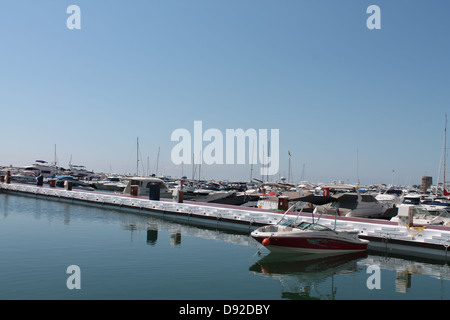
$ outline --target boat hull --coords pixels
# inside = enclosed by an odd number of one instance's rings
[[[272,237],[269,238],[269,244],[264,246],[272,252],[296,253],[348,253],[362,251],[366,250],[368,242],[363,240],[356,242],[349,242],[336,239],[322,238],[319,237],[315,238],[310,238],[300,237],[296,238],[292,237]],[[262,244],[266,237],[252,237]]]
[[[336,231],[323,227],[317,226],[316,230],[305,230],[284,226],[265,226],[254,231],[250,234],[254,239],[262,244],[269,250],[273,252],[279,252],[318,253],[348,253],[366,250],[369,241],[364,239],[360,239],[357,232],[349,231]]]

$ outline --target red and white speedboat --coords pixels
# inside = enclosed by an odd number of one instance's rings
[[[279,223],[275,225],[269,225],[258,228],[251,233],[251,236],[272,252],[299,253],[314,253],[337,254],[354,252],[366,250],[369,240],[358,239],[358,231],[336,230],[314,222],[302,222],[297,224],[287,219],[281,219]],[[322,197],[313,198],[309,197],[308,200],[319,202],[327,200],[331,201],[336,199],[330,197],[326,197],[330,199],[319,199]],[[289,210],[287,210],[283,218]]]
[[[283,252],[290,253],[294,252],[305,253],[347,253],[366,250],[369,241],[358,238],[358,231],[337,231],[316,223],[304,222],[294,226],[270,225],[261,227],[252,232],[251,235],[254,239],[261,243],[269,250],[273,252]]]

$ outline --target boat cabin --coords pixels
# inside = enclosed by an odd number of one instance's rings
[[[150,196],[150,186],[155,183],[159,186],[160,192],[160,198],[172,198],[172,192],[164,181],[158,178],[152,177],[132,177],[129,181],[123,192],[125,194],[131,194],[131,186],[138,186],[138,196]]]
[[[412,205],[420,205],[421,203],[421,196],[419,195],[405,195],[402,202],[403,204]]]

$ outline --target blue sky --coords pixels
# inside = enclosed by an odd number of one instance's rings
[[[337,180],[353,183],[358,179],[363,183],[380,183],[419,184],[423,175],[430,175],[436,183],[441,157],[445,115],[450,109],[450,37],[449,2],[445,0],[418,1],[310,0],[163,0],[105,1],[3,0],[0,5],[0,105],[2,111],[0,165],[29,165],[37,159],[53,161],[55,144],[59,163],[66,167],[71,157],[73,162],[94,170],[133,174],[136,170],[136,140],[138,136],[145,169],[147,158],[152,172],[156,166],[157,154],[160,147],[159,174],[181,176],[182,168],[171,163],[170,152],[177,143],[170,140],[171,133],[178,128],[193,130],[194,121],[202,120],[204,129],[280,129],[280,171],[272,179],[288,175],[288,149],[292,154],[291,163],[294,180],[300,180],[304,166],[304,178],[313,182],[329,182]],[[250,178],[250,165],[202,165],[202,178],[246,180]],[[74,4],[81,8],[81,30],[70,30],[66,27],[67,7]],[[381,30],[370,30],[366,27],[367,7],[374,4],[381,8]],[[191,166],[184,165],[183,172],[189,177],[192,173]],[[256,167],[253,176],[258,177]]]

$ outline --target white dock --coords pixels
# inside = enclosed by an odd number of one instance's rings
[[[280,213],[274,213],[273,211],[216,204],[193,202],[186,201],[182,203],[177,203],[170,199],[150,200],[147,198],[128,195],[93,191],[69,190],[62,188],[50,187],[16,183],[0,183],[0,191],[12,194],[42,198],[52,200],[96,206],[97,207],[113,208],[148,214],[156,216],[163,216],[181,222],[187,222],[210,226],[215,228],[235,230],[247,232],[264,225],[277,223],[281,218]]]
[[[157,216],[176,221],[222,229],[246,232],[250,232],[261,226],[269,224],[275,224],[283,217],[280,212],[251,208],[239,207],[216,204],[192,202],[177,203],[170,199],[150,200],[145,198],[120,194],[73,190],[68,190],[60,188],[13,183],[0,183],[0,192],[41,198],[50,200],[68,202],[107,208],[113,208]],[[337,229],[352,230],[359,232],[359,237],[371,241],[367,249],[381,252],[402,254],[436,260],[447,261],[448,249],[450,245],[450,227],[427,225],[426,228],[408,228],[386,220],[354,218],[346,217],[337,217]],[[334,228],[335,217],[323,215],[319,223]],[[309,221],[313,219],[312,214],[304,213],[299,219]],[[296,213],[285,216],[289,219],[296,219]],[[313,217],[317,221],[317,215]]]

